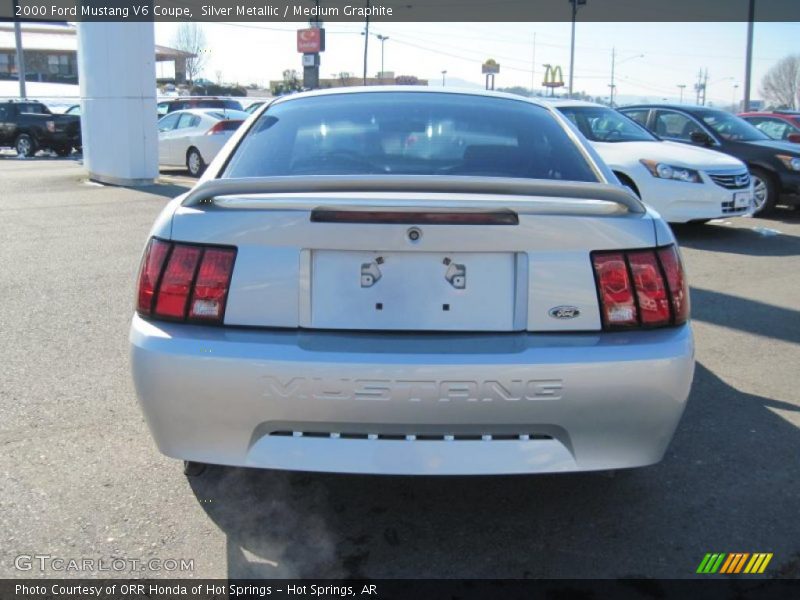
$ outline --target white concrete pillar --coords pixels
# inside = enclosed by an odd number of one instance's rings
[[[153,182],[158,175],[158,142],[156,97],[154,23],[80,22],[78,26],[78,66],[82,111],[81,118],[84,164],[93,180],[118,185],[144,185]]]

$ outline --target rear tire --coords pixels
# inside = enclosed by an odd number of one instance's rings
[[[196,148],[192,147],[187,151],[186,165],[190,175],[194,177],[200,177],[205,170],[206,166],[200,153]]]
[[[34,156],[37,150],[35,141],[29,134],[20,134],[15,141],[15,148],[19,156],[30,157]]]
[[[184,460],[183,463],[183,468],[184,474],[188,477],[195,477],[201,475],[206,469],[208,465],[204,463],[189,461]]]
[[[771,174],[764,170],[759,168],[752,168],[750,171],[753,181],[754,191],[754,202],[755,206],[754,215],[766,216],[773,211],[777,202],[778,189],[774,179]]]

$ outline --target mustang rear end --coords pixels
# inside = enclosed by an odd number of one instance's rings
[[[661,460],[685,407],[694,367],[687,286],[674,239],[665,224],[620,186],[586,143],[552,110],[525,100],[500,95],[384,89],[302,94],[271,103],[230,141],[196,188],[171,203],[155,224],[143,254],[131,340],[133,377],[140,402],[159,449],[169,456],[204,463],[298,470],[393,474],[496,474],[604,470],[648,465]]]

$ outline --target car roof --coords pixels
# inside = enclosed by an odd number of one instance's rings
[[[200,115],[200,116],[223,112],[224,113],[228,113],[233,117],[239,116],[246,118],[250,116],[250,114],[243,110],[229,109],[221,107],[215,108],[198,108],[184,109],[172,112],[163,116],[174,115],[178,115],[186,113]]]
[[[532,98],[510,93],[470,88],[414,86],[406,85],[396,85],[392,86],[358,86],[313,90],[280,96],[273,100],[272,104],[280,103],[297,99],[321,96],[367,93],[387,93],[391,92],[398,93],[431,93],[461,95],[468,95],[482,97],[490,97],[513,100],[530,103],[552,111],[553,107],[540,98]]]
[[[572,107],[590,107],[611,108],[603,104],[594,102],[593,102],[563,98],[548,98],[543,100],[543,102],[549,105],[557,108]]]
[[[688,104],[676,104],[660,103],[658,104],[638,104],[626,105],[618,108],[622,111],[634,109],[666,109],[690,113],[699,112],[727,112],[720,108]]]
[[[784,119],[791,119],[800,116],[800,112],[796,111],[752,111],[748,112],[744,112],[737,115],[742,117],[749,116],[759,116],[772,117]]]

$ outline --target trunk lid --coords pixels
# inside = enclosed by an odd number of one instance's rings
[[[652,247],[656,244],[653,220],[626,190],[604,184],[524,183],[502,181],[457,183],[430,192],[431,182],[419,186],[407,184],[371,186],[363,181],[345,192],[316,178],[308,178],[302,187],[315,191],[296,192],[283,181],[260,186],[252,181],[238,185],[213,181],[195,188],[173,214],[172,240],[237,246],[238,250],[225,317],[227,325],[359,330],[459,331],[555,331],[600,330],[601,324],[590,251]]]

